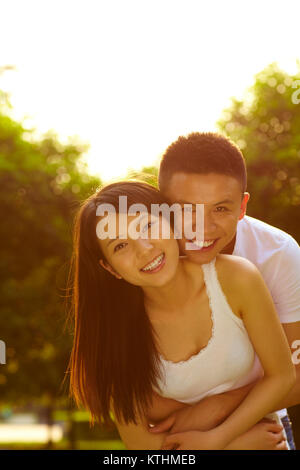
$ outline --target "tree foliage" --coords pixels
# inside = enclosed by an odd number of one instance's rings
[[[296,81],[300,76],[290,76],[273,63],[256,75],[254,84],[249,89],[244,100],[232,99],[231,106],[225,110],[222,117],[218,123],[220,130],[234,141],[242,150],[246,160],[248,172],[248,187],[251,197],[248,207],[248,214],[280,228],[288,232],[300,242],[300,226],[299,222],[300,210],[300,108],[295,99],[300,93],[293,86],[297,85]]]
[[[136,170],[132,170],[128,172],[127,177],[129,179],[136,179],[140,181],[143,181],[157,188],[158,186],[158,167],[154,166],[146,166],[148,167],[143,167],[141,171]]]
[[[0,395],[3,402],[14,404],[24,404],[31,400],[40,400],[46,403],[51,399],[60,397],[60,387],[66,370],[72,342],[71,336],[64,328],[66,312],[64,296],[72,245],[72,230],[74,213],[81,202],[102,183],[98,178],[89,175],[81,157],[86,148],[73,140],[63,146],[54,134],[49,133],[39,140],[35,140],[32,133],[10,117],[7,106],[0,111],[0,208],[2,219],[0,229],[0,339],[6,342],[6,365],[0,365]]]

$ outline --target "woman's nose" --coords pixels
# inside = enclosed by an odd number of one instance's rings
[[[136,249],[138,254],[140,255],[144,253],[153,249],[153,244],[151,240],[149,239],[138,238],[136,241]]]

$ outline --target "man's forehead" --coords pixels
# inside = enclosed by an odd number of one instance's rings
[[[216,204],[225,201],[233,201],[240,200],[241,194],[241,187],[239,182],[233,177],[221,174],[216,174],[212,173],[208,174],[199,174],[175,173],[171,178],[167,190],[167,195],[172,202],[187,203]]]

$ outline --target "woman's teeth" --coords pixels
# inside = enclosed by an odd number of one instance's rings
[[[163,259],[164,255],[165,254],[162,254],[157,257],[150,263],[140,270],[143,271],[149,271],[154,269],[158,267],[161,263]]]

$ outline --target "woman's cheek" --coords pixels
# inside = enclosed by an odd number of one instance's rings
[[[124,280],[130,283],[135,284],[134,280],[135,281],[137,273],[137,268],[135,268],[135,265],[133,260],[124,260],[123,262],[119,264],[119,269],[117,269],[117,272],[121,275]]]

